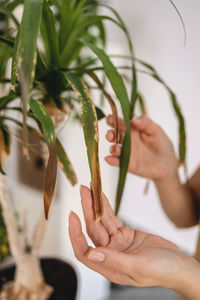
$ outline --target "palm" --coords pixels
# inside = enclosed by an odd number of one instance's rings
[[[101,221],[96,224],[99,228],[99,230],[95,230],[95,225],[90,224],[93,231],[87,230],[88,234],[96,246],[102,246],[110,248],[126,253],[130,255],[137,255],[138,266],[140,271],[140,276],[146,276],[148,272],[153,272],[150,270],[157,270],[157,276],[159,277],[163,271],[163,267],[171,269],[172,260],[176,260],[178,258],[175,256],[181,252],[177,246],[166,240],[160,237],[135,230],[129,227],[124,226],[120,220],[115,216],[110,206],[106,197],[104,195],[104,216]],[[141,268],[141,265],[145,265],[145,269]],[[85,220],[87,225],[87,214]],[[83,210],[84,208],[84,202],[83,204]],[[135,271],[138,273],[138,270]]]
[[[136,124],[133,122],[130,123],[131,133],[131,152],[129,166],[129,172],[144,177],[154,179],[165,177],[168,173],[176,171],[178,165],[176,157],[174,151],[173,146],[171,142],[163,130],[159,126],[149,119],[145,117],[143,122],[148,122],[144,130],[136,128]],[[115,166],[119,166],[120,157],[121,151],[121,146],[126,128],[123,119],[118,120],[120,135],[119,144],[113,144],[110,150],[111,156],[106,157],[107,162],[111,165]],[[107,134],[107,138],[110,143],[115,142],[114,132],[113,130],[109,130]],[[107,120],[109,125],[113,126],[113,120],[111,116]]]
[[[177,259],[181,254],[179,248],[170,242],[158,236],[149,234],[124,226],[120,220],[115,216],[106,197],[104,195],[104,217],[98,222],[95,220],[92,196],[90,190],[85,187],[81,189],[82,204],[86,225],[88,235],[96,246],[105,249],[111,249],[128,257],[130,265],[134,262],[134,268],[131,269],[131,276],[123,275],[119,272],[117,264],[111,267],[114,268],[114,272],[111,272],[106,269],[100,267],[99,272],[110,279],[116,282],[130,284],[136,286],[146,286],[155,285],[159,280],[166,281],[163,275],[163,267],[168,275],[171,274],[176,273]],[[80,220],[74,226],[74,231],[76,231],[77,236],[75,239],[75,235],[72,231],[70,234],[75,253],[78,249],[77,257],[90,267],[96,270],[96,266],[89,264],[85,254],[92,250],[87,244],[84,236],[81,232],[80,225]]]
[[[163,169],[168,165],[167,161],[170,157],[166,153],[170,145],[162,145],[162,141],[158,140],[157,137],[150,137],[137,131],[136,129],[132,128],[131,131],[131,153],[129,167],[129,171],[140,176],[148,178],[156,178],[160,176]],[[167,150],[166,147],[167,146]]]

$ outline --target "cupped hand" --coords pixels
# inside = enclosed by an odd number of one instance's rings
[[[179,281],[179,275],[182,273],[187,256],[183,254],[177,246],[170,242],[158,236],[149,234],[124,226],[122,222],[116,217],[105,195],[103,196],[104,202],[104,217],[99,221],[95,220],[93,201],[91,191],[86,187],[81,187],[82,206],[86,225],[87,232],[96,247],[95,249],[89,246],[81,228],[81,224],[77,215],[72,212],[69,218],[69,232],[75,255],[81,262],[90,268],[106,277],[111,281],[121,284],[125,284],[135,286],[162,286],[172,288],[178,287]]]
[[[176,176],[178,167],[178,161],[175,154],[173,146],[170,140],[161,127],[145,116],[143,116],[133,121],[130,122],[131,138],[131,150],[129,166],[129,172],[144,177],[152,179],[161,179]],[[119,166],[120,160],[121,149],[121,145],[123,141],[126,128],[125,124],[123,120],[119,118],[118,123],[119,129],[118,144],[114,144],[115,138],[115,134],[113,129],[108,130],[106,137],[109,142],[113,144],[110,148],[110,155],[105,158],[108,164],[115,166]],[[113,118],[110,114],[107,118],[107,122],[112,128],[114,124]]]

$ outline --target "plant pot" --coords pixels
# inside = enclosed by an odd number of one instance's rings
[[[46,283],[53,287],[54,290],[49,299],[50,300],[75,300],[77,291],[77,277],[76,273],[71,265],[64,261],[58,259],[52,258],[42,258],[41,261],[41,266]],[[13,281],[14,279],[15,266],[11,264],[11,266],[3,268],[0,272],[0,290],[3,285],[9,281]]]

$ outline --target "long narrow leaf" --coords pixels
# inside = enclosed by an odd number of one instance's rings
[[[60,58],[60,65],[65,66],[68,64],[68,56],[71,54],[72,50],[78,42],[80,45],[80,42],[76,40],[79,38],[82,38],[82,34],[86,29],[87,27],[92,25],[99,24],[99,22],[104,21],[102,20],[107,20],[112,22],[122,29],[124,32],[124,27],[118,22],[114,19],[108,16],[102,16],[96,15],[98,16],[90,15],[86,15],[81,18],[80,18],[78,23],[77,23],[75,28],[73,28],[73,30],[65,45],[62,50]]]
[[[56,149],[58,161],[58,163],[60,167],[65,174],[68,179],[72,185],[75,185],[77,182],[77,178],[75,172],[69,159],[62,145],[58,139],[56,139]]]
[[[0,5],[0,12],[2,12],[6,14],[10,19],[12,19],[16,26],[19,26],[19,23],[17,19],[16,18],[9,9],[5,6],[1,4]]]
[[[55,144],[56,136],[56,135],[53,123],[45,107],[41,102],[36,100],[30,99],[29,103],[34,115],[38,119],[42,126],[44,136],[49,145],[52,146]]]
[[[1,42],[12,48],[13,48],[14,44],[14,42],[8,38],[3,36],[0,36],[0,42]]]
[[[134,59],[134,51],[132,42],[131,37],[127,28],[124,22],[116,10],[110,6],[105,4],[101,4],[99,5],[105,7],[108,9],[114,14],[118,21],[121,25],[125,34],[128,44],[130,50],[130,54],[132,58],[132,83],[131,98],[130,117],[131,120],[133,118],[135,106],[137,98],[137,77]]]
[[[56,146],[55,143],[53,147],[48,146],[49,152],[49,157],[47,165],[45,172],[44,185],[43,189],[44,199],[44,204],[45,216],[47,220],[48,218],[48,214],[49,210],[54,194],[56,180],[57,174],[57,165],[56,150]]]
[[[13,58],[12,65],[12,77],[11,79],[13,91],[15,88],[15,82],[18,73],[21,87],[21,96],[23,108],[23,120],[24,128],[23,132],[24,140],[24,144],[26,152],[28,151],[27,148],[28,140],[26,123],[27,115],[27,106],[29,98],[29,93],[32,87],[33,81],[35,75],[36,57],[37,39],[39,31],[42,9],[43,0],[25,0],[24,10],[22,19],[15,43],[14,48]]]
[[[138,101],[140,108],[142,114],[146,114],[146,109],[145,102],[143,97],[139,92],[138,95]]]
[[[33,81],[36,62],[36,53],[37,39],[39,31],[42,12],[42,8],[43,0],[25,0],[24,10],[22,20],[15,43],[14,48],[12,68],[12,82],[14,85],[16,77],[20,70],[24,75],[26,82],[27,86],[27,90],[31,89]]]
[[[91,71],[88,71],[87,74],[95,81],[98,86],[102,91],[107,100],[108,101],[111,108],[114,121],[115,137],[115,142],[117,142],[118,134],[118,114],[116,105],[114,101],[110,95],[106,92],[103,85],[95,73]]]
[[[29,102],[31,108],[35,116],[39,121],[42,127],[44,136],[47,142],[49,151],[49,157],[46,169],[44,181],[44,191],[43,189],[44,197],[44,204],[45,214],[46,218],[48,218],[48,214],[49,208],[53,198],[56,180],[57,172],[56,146],[56,136],[53,123],[45,107],[41,102],[31,99]]]
[[[178,121],[179,131],[179,160],[181,164],[184,164],[186,160],[186,134],[185,123],[181,108],[177,100],[175,95],[171,89],[158,74],[154,67],[147,63],[139,59],[135,58],[134,59],[134,60],[140,64],[147,69],[148,69],[148,73],[146,70],[142,70],[143,73],[148,75],[149,76],[150,76],[156,80],[165,87],[169,94],[172,105]],[[131,56],[117,55],[111,55],[111,57],[120,57],[126,59],[133,59]]]
[[[87,43],[83,43],[86,45],[98,56],[102,63],[104,67],[105,72],[118,99],[120,103],[126,126],[126,130],[120,158],[120,172],[119,176],[117,193],[116,200],[116,213],[118,213],[119,208],[123,191],[129,163],[130,155],[130,149],[131,145],[130,140],[130,126],[129,122],[130,116],[130,103],[128,97],[127,91],[124,83],[120,75],[117,70],[103,50],[93,45]]]
[[[16,95],[15,95],[12,93],[11,93],[8,95],[0,98],[0,110],[1,110],[7,106],[13,99],[17,98]]]
[[[56,30],[55,23],[55,17],[48,4],[47,1],[44,1],[43,8],[43,14],[41,24],[41,33],[42,35],[45,48],[47,61],[47,64],[52,65],[58,66],[59,60],[59,47],[58,34]]]
[[[176,98],[176,96],[168,85],[163,81],[154,68],[150,65],[140,60],[137,61],[140,63],[151,71],[150,73],[146,73],[155,79],[163,85],[167,90],[169,94],[171,102],[178,120],[179,126],[179,160],[180,164],[184,164],[186,159],[186,134],[185,123],[184,118],[182,113],[181,108]]]
[[[102,192],[100,170],[99,164],[98,147],[99,138],[98,131],[98,125],[95,107],[90,97],[89,92],[85,84],[76,76],[72,74],[66,74],[66,78],[76,94],[81,103],[82,110],[81,117],[83,128],[85,140],[87,148],[87,152],[90,169],[91,175],[91,185],[93,196],[95,208],[95,215],[97,220],[103,216],[103,205]]]

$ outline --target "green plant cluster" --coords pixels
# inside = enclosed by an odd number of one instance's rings
[[[55,126],[57,117],[70,111],[76,111],[77,104],[82,107],[80,118],[84,132],[86,145],[92,146],[87,149],[92,181],[92,189],[99,218],[102,214],[100,172],[98,157],[98,119],[104,118],[105,114],[92,99],[92,91],[94,87],[100,90],[110,104],[115,121],[115,129],[117,134],[117,113],[116,102],[119,101],[123,117],[126,124],[126,131],[121,153],[120,168],[116,201],[116,213],[119,208],[128,168],[130,152],[130,129],[129,122],[134,115],[136,105],[140,105],[144,112],[144,102],[137,84],[137,70],[136,65],[142,66],[145,73],[161,83],[167,90],[179,123],[179,148],[180,162],[183,163],[185,159],[185,130],[183,117],[174,93],[164,82],[153,67],[146,63],[135,58],[131,38],[125,24],[118,13],[111,7],[98,1],[72,0],[3,0],[0,4],[0,11],[3,17],[4,25],[0,37],[0,80],[8,90],[7,94],[0,98],[0,131],[3,148],[0,150],[8,154],[10,149],[10,135],[9,124],[13,123],[23,129],[23,148],[25,155],[32,150],[28,142],[28,132],[30,131],[47,144],[49,152],[49,156],[44,183],[44,198],[46,218],[53,197],[56,178],[57,162],[73,186],[77,181],[76,174],[69,159],[56,134]],[[125,57],[127,61],[127,66],[120,67],[113,63],[112,56],[105,52],[106,36],[104,25],[105,21],[114,23],[125,34],[130,55]],[[131,74],[131,94],[127,93],[127,87],[121,72],[122,68],[129,69]],[[104,86],[105,79],[110,82],[115,96],[114,100]],[[15,13],[20,6],[23,10],[22,20],[17,19]],[[102,6],[110,13],[106,15],[98,14],[98,8]],[[6,77],[6,71],[10,57],[12,61],[11,73]],[[21,113],[21,120],[13,116],[13,112]],[[3,160],[1,158],[1,172],[4,173]],[[31,126],[29,122],[31,118],[35,123],[35,127]],[[90,83],[92,79],[95,86]]]

